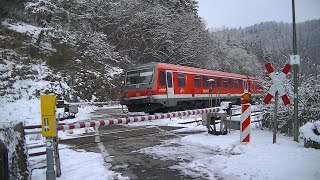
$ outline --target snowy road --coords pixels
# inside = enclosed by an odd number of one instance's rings
[[[62,170],[62,175],[58,180],[81,179],[97,180],[122,179],[189,179],[232,180],[275,180],[279,179],[300,180],[318,180],[320,176],[320,166],[319,162],[320,156],[319,150],[303,147],[303,142],[298,143],[293,141],[292,137],[288,137],[278,134],[277,143],[272,145],[272,132],[253,128],[251,135],[251,142],[246,145],[239,144],[239,131],[236,130],[225,136],[214,136],[207,133],[207,128],[197,123],[187,124],[178,124],[184,122],[188,122],[201,119],[201,116],[189,116],[187,117],[138,122],[122,126],[116,126],[100,127],[99,129],[101,143],[94,143],[95,139],[93,129],[59,132],[59,136],[63,139],[69,139],[61,142],[60,151]],[[108,117],[123,116],[119,107],[105,110],[97,110],[93,113],[83,112],[83,117],[78,117],[85,121],[84,117],[92,117],[88,119],[99,119]],[[33,173],[32,180],[43,179],[45,175],[45,169],[35,169]],[[70,139],[84,135],[85,131],[90,136],[79,139]],[[130,113],[129,115],[143,115],[143,113]]]
[[[136,127],[124,126],[113,126],[109,127],[104,127],[100,128],[100,139],[111,160],[108,162],[112,170],[120,173],[124,176],[128,176],[131,179],[195,179],[187,175],[183,175],[180,171],[168,168],[178,163],[174,160],[166,160],[154,159],[153,157],[143,153],[137,152],[141,149],[152,147],[157,145],[161,145],[162,141],[179,137],[181,135],[176,135],[170,131],[181,128],[179,127],[173,127],[165,126],[161,127],[149,126]],[[60,143],[70,145],[76,149],[83,149],[89,152],[101,153],[101,149],[97,143],[93,143],[95,138],[94,136],[91,136],[82,138],[65,140]]]

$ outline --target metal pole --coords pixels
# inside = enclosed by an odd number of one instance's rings
[[[298,130],[299,126],[298,121],[298,65],[296,64],[293,65],[294,77],[294,127],[293,129],[294,141],[298,142]],[[293,26],[293,55],[297,55],[298,54],[297,49],[297,42],[296,31],[295,14],[295,0],[292,0],[292,8]]]
[[[275,94],[275,104],[274,119],[274,124],[273,139],[273,144],[276,143],[276,137],[278,125],[277,117],[278,109],[278,90]]]
[[[59,142],[58,133],[56,130],[56,136],[54,138],[54,153],[55,161],[56,173],[56,177],[60,177],[62,173],[61,170],[61,165],[60,161],[59,148],[58,146]],[[60,120],[60,115],[62,114],[59,114],[57,119],[56,122],[56,128]],[[63,114],[62,117],[63,119]]]
[[[47,166],[46,176],[46,180],[56,180],[56,176],[54,167],[53,152],[53,138],[51,137],[47,137],[46,140],[46,145],[47,143],[46,150]]]
[[[229,135],[231,132],[231,121],[232,111],[230,107],[229,118]]]
[[[212,100],[212,92],[213,90],[212,81],[210,81],[210,104],[209,102],[210,105],[208,106],[213,107]]]

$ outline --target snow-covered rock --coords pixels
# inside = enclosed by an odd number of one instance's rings
[[[300,137],[304,138],[307,141],[313,141],[317,143],[320,143],[320,121],[316,121],[314,122],[308,122],[299,129],[300,133]]]

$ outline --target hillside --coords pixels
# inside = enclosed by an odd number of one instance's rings
[[[254,43],[256,47],[263,46],[265,50],[264,54],[268,54],[271,58],[271,62],[275,62],[274,63],[276,67],[282,67],[282,65],[289,62],[289,57],[292,53],[292,23],[267,22],[262,22],[262,23],[241,29],[231,29],[224,32],[231,34],[235,39],[239,39],[243,42]],[[304,22],[300,23],[297,23],[297,40],[298,52],[301,57],[301,64],[300,69],[303,74],[316,74],[316,66],[320,66],[320,20],[313,20]]]
[[[232,48],[225,48],[220,43],[206,28],[204,23],[198,15],[197,1],[193,0],[147,1],[141,0],[127,1],[123,0],[107,1],[58,1],[48,0],[8,1],[0,0],[1,7],[0,22],[1,40],[0,44],[1,80],[1,95],[2,101],[11,101],[23,98],[37,98],[40,92],[56,92],[59,97],[68,101],[105,101],[119,98],[119,89],[122,83],[121,71],[136,64],[151,62],[161,62],[205,68],[252,75],[259,75],[262,71],[256,71],[257,67],[262,67],[256,55],[246,52],[242,47]],[[224,59],[214,47],[223,47]]]

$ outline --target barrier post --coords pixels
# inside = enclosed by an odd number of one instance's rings
[[[250,104],[242,104],[241,107],[241,112],[240,136],[240,143],[242,144],[246,144],[250,142],[250,133],[251,115],[251,109]]]
[[[41,114],[42,132],[42,136],[46,138],[46,153],[47,163],[46,180],[56,180],[56,176],[54,166],[53,148],[54,142],[53,140],[56,136],[57,127],[56,126],[55,113],[56,99],[55,95],[51,94],[46,94],[44,95],[40,95],[40,106]]]
[[[242,95],[241,102],[241,113],[240,130],[240,143],[242,144],[246,144],[250,142],[250,133],[251,115],[251,105],[247,103],[250,99],[250,95],[249,93],[245,93]]]

